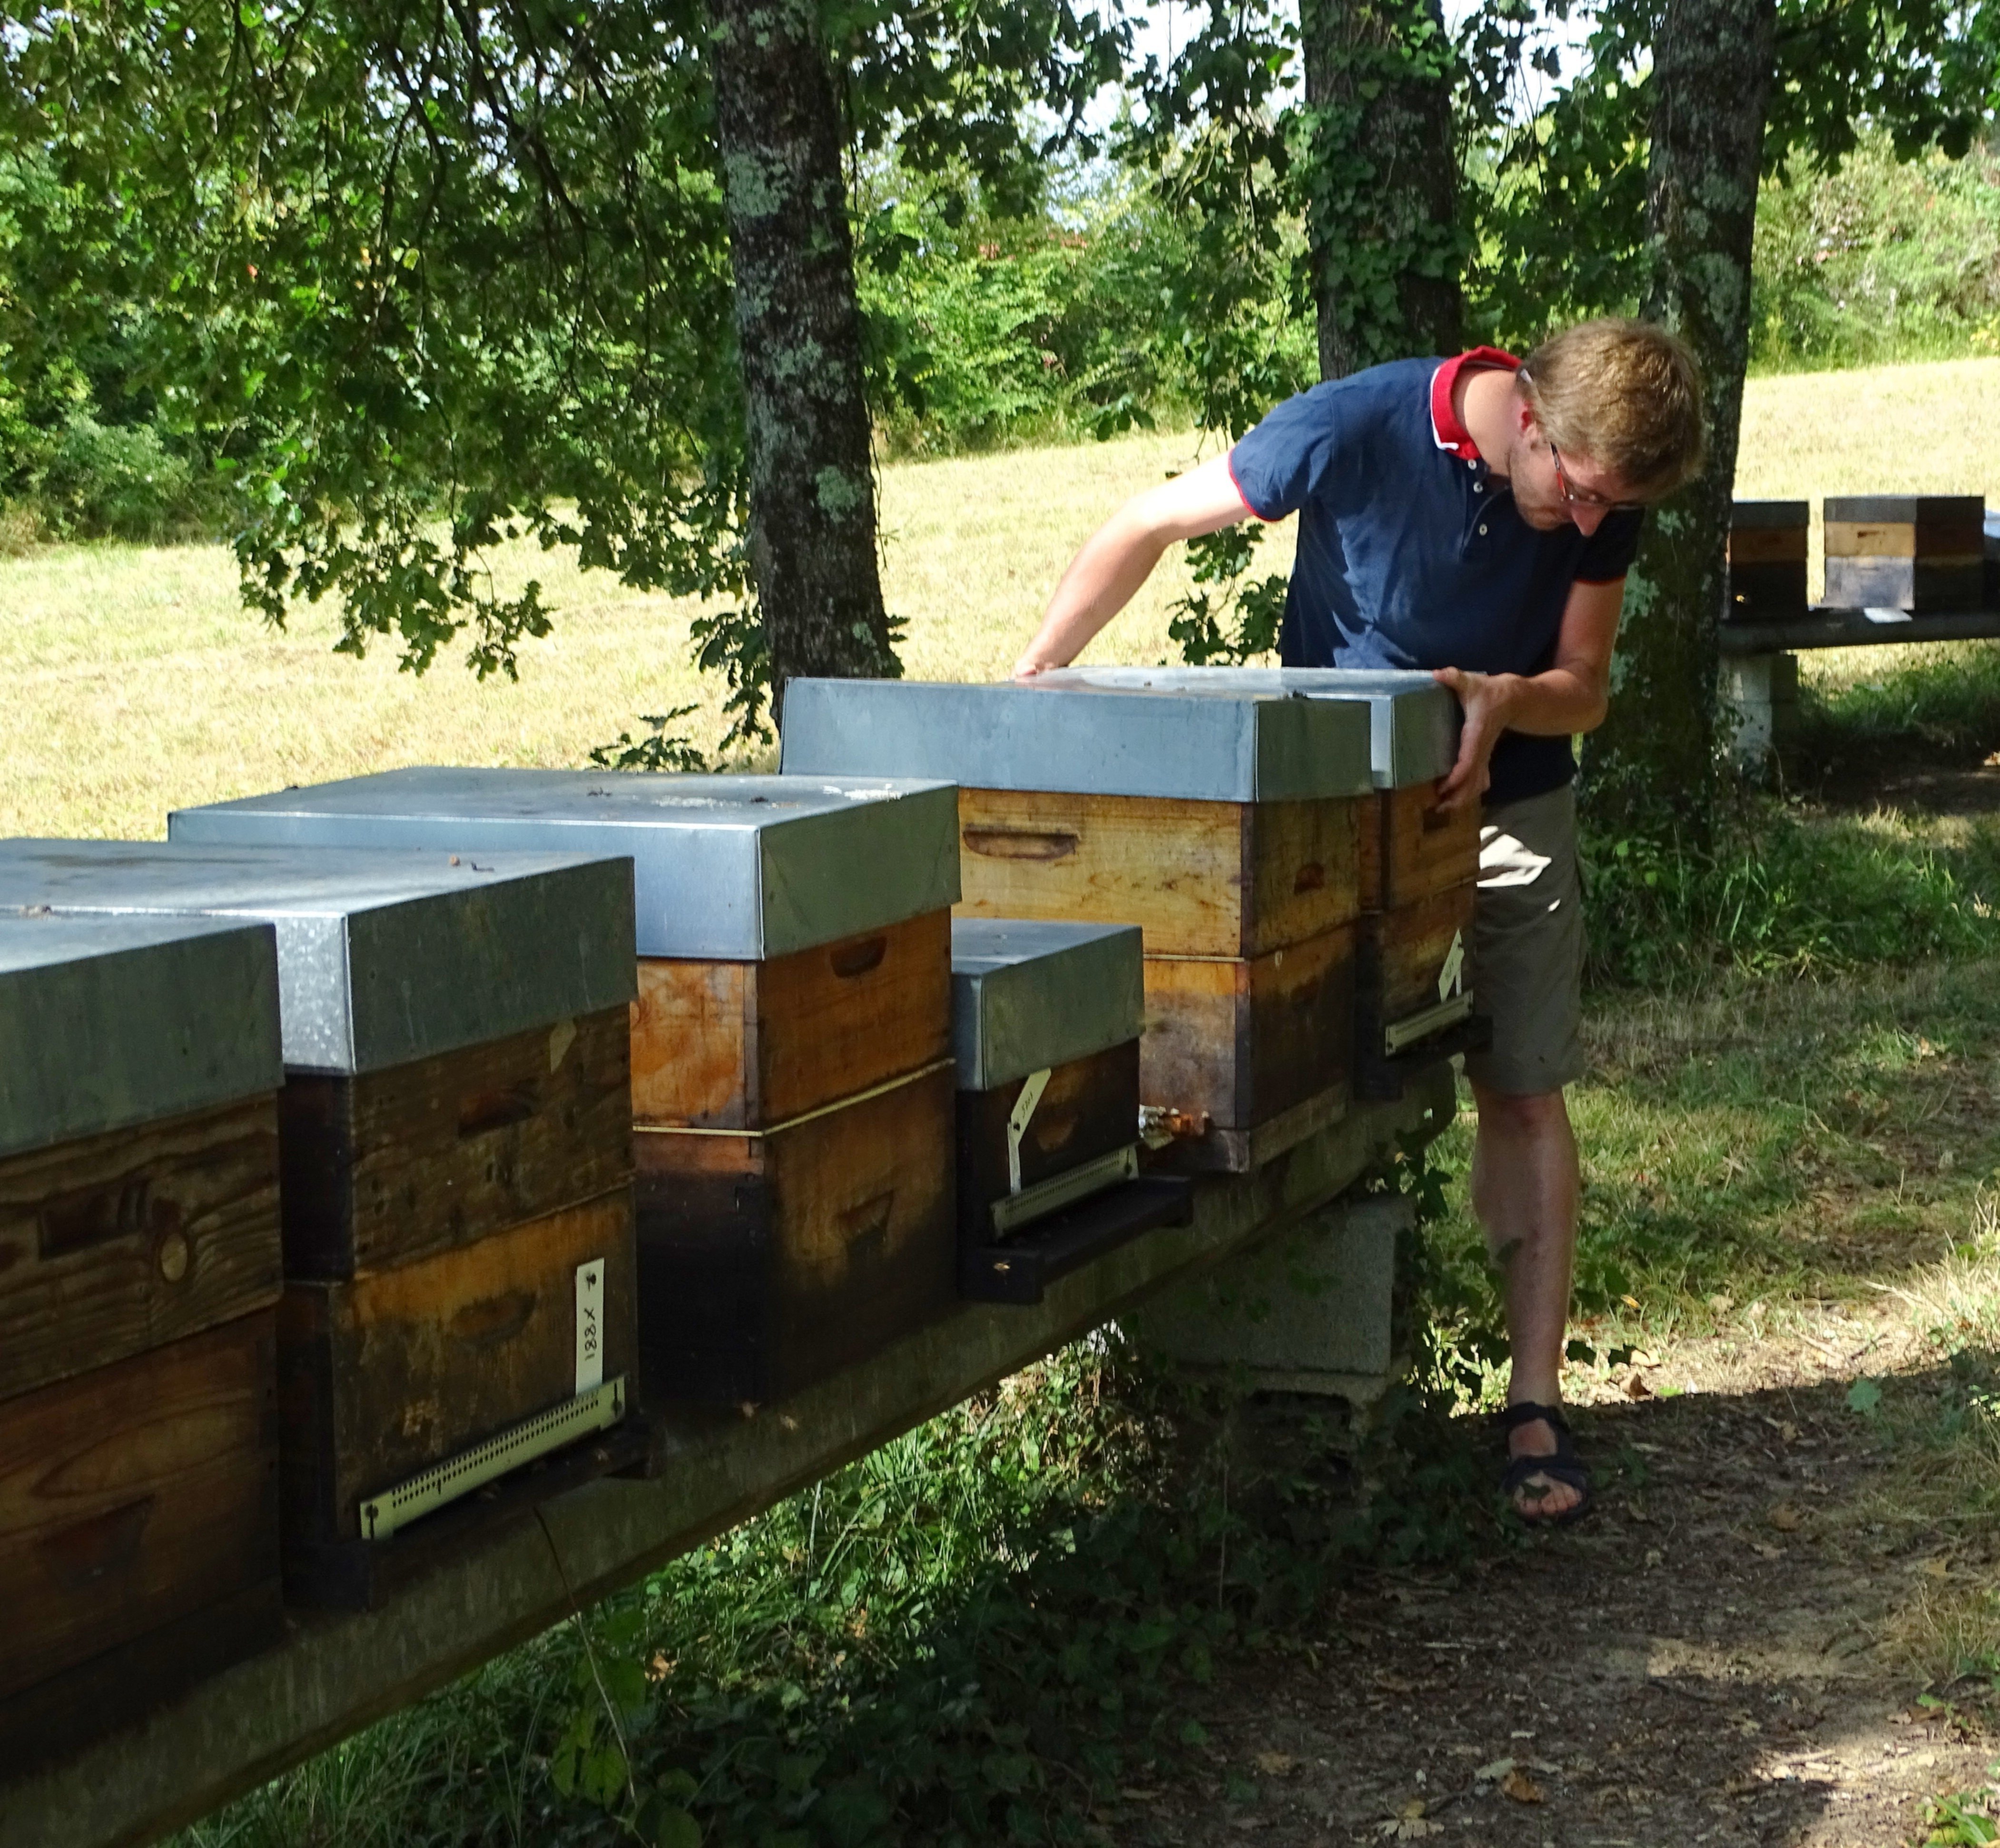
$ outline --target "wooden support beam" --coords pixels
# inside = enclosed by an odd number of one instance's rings
[[[879,1355],[751,1418],[723,1412],[662,1420],[652,1480],[600,1480],[558,1497],[365,1614],[297,1617],[281,1645],[203,1683],[179,1703],[41,1774],[0,1787],[0,1848],[136,1848],[187,1823],[450,1681],[1134,1304],[1159,1287],[1236,1255],[1339,1194],[1405,1137],[1427,1141],[1447,1124],[1456,1106],[1450,1071],[1441,1065],[1411,1084],[1401,1101],[1363,1106],[1251,1172],[1198,1181],[1193,1223],[1150,1234],[1054,1282],[1035,1307],[966,1304]]]

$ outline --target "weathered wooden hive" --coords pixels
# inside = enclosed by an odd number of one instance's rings
[[[637,998],[631,1025],[644,1375],[648,1394],[726,1403],[775,1399],[867,1354],[948,1306],[953,1293],[950,908],[959,891],[953,791],[939,784],[880,780],[435,769],[396,772],[175,815],[175,837],[425,845],[467,854],[557,845],[631,858],[637,899]]]
[[[623,862],[555,854],[485,855],[19,840],[0,844],[0,897],[68,915],[219,915],[268,922],[276,930],[285,1082],[279,1106],[285,1286],[278,1319],[286,1592],[294,1602],[356,1605],[533,1494],[633,1458],[630,1431],[602,1436],[625,1420],[636,1338],[627,1014],[633,988],[630,872]]]
[[[787,773],[925,775],[957,780],[965,915],[1137,923],[1144,933],[1146,1026],[1140,1055],[1144,1103],[1181,1132],[1178,1155],[1188,1165],[1242,1169],[1345,1113],[1350,1077],[1362,796],[1372,790],[1367,709],[1252,689],[1241,697],[1055,683],[981,687],[901,682],[797,681],[787,689],[783,759]]]
[[[1804,617],[1808,608],[1807,577],[1810,503],[1804,501],[1738,499],[1733,504],[1727,547],[1729,592],[1726,620],[1780,620]]]
[[[957,1185],[960,1293],[981,1300],[1036,1302],[1050,1280],[1147,1229],[1186,1216],[1186,1183],[1140,1175],[1140,1048],[1144,1018],[1142,937],[1137,926],[961,917],[952,927],[953,1047],[957,1077]]]
[[[0,922],[0,1771],[20,1772],[127,1721],[277,1636],[280,1622],[276,1314],[281,1287],[277,1094],[281,1079],[276,948],[269,927],[190,920],[101,920],[21,915],[12,901]]]
[[[1481,818],[1477,805],[1448,812],[1439,804],[1436,785],[1456,762],[1460,718],[1457,699],[1425,672],[1305,669],[1115,668],[1071,670],[1050,677],[1056,685],[1198,693],[1220,697],[1283,696],[1353,703],[1366,709],[1372,794],[1356,798],[1359,841],[1353,1089],[1362,1097],[1395,1098],[1409,1073],[1485,1040],[1484,1023],[1476,1021],[1466,964],[1473,926]]]
[[[1979,607],[1983,595],[1984,502],[1979,495],[1828,496],[1824,504],[1827,603],[1838,606],[1898,609],[1915,613],[1967,611]]]

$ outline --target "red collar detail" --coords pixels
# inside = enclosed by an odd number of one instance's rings
[[[1457,380],[1464,370],[1497,368],[1518,372],[1520,363],[1517,358],[1497,348],[1481,346],[1440,363],[1432,375],[1430,401],[1434,438],[1437,446],[1467,461],[1481,460],[1480,453],[1454,409],[1453,396]]]

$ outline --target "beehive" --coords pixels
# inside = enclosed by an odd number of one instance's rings
[[[633,1240],[626,1017],[632,988],[630,871],[623,863],[555,854],[453,858],[443,853],[17,840],[0,845],[0,890],[66,916],[231,916],[269,922],[276,940],[285,1083],[278,1106],[286,1284],[278,1315],[285,1570],[288,1596],[304,1603],[365,1603],[440,1541],[440,1522],[416,1524],[498,1477],[529,1464],[587,1474],[613,1450],[571,1447],[623,1420],[634,1356]],[[442,1520],[444,1534],[503,1517],[507,1504],[488,1500]]]
[[[988,1300],[1036,1301],[1052,1278],[1151,1227],[1179,1216],[1186,1204],[1183,1183],[1140,1179],[1140,1046],[1144,1018],[1142,933],[1136,926],[961,918],[953,924],[953,1047],[957,1074],[957,1188],[961,1293]]]
[[[1144,933],[1147,1029],[1141,1051],[1143,1099],[1184,1133],[1179,1154],[1187,1164],[1240,1168],[1343,1113],[1349,1092],[1360,797],[1370,789],[1369,715],[1364,709],[1259,692],[1239,698],[1080,685],[974,686],[905,683],[803,680],[788,689],[783,759],[788,773],[950,776],[959,781],[964,915],[1137,923]]]
[[[1,886],[0,1105],[0,1771],[23,1772],[145,1712],[196,1680],[275,1638],[280,1623],[275,1313],[281,1284],[276,1095],[280,1082],[276,950],[269,928],[193,921],[82,920],[18,912],[16,894]]]
[[[1979,606],[1983,594],[1984,500],[1979,496],[1910,495],[1828,497],[1824,504],[1827,603],[1835,606],[1898,609],[1915,613],[1971,610]]]
[[[1733,505],[1727,547],[1729,592],[1725,620],[1780,620],[1803,617],[1807,611],[1807,559],[1811,506],[1807,502],[1737,500]]]
[[[634,868],[637,997],[631,1026],[644,1368],[648,1392],[721,1403],[776,1398],[869,1353],[948,1305],[953,1293],[953,1082],[950,1059],[950,908],[958,891],[953,791],[937,784],[521,771],[419,770],[392,773],[175,815],[175,838],[427,846],[467,855],[563,846],[629,857]]]

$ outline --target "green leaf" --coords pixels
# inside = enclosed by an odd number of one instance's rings
[[[1849,1409],[1865,1417],[1872,1417],[1878,1412],[1883,1396],[1880,1387],[1873,1381],[1863,1378],[1856,1381],[1850,1387],[1845,1396],[1845,1404]]]

